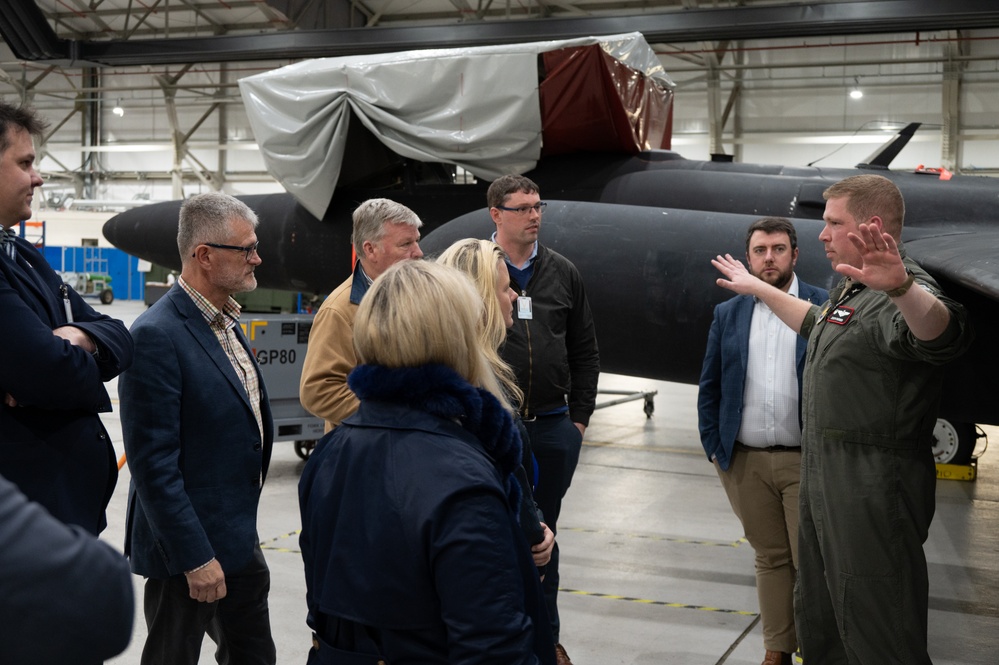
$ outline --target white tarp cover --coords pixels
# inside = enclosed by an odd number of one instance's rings
[[[341,170],[350,112],[354,113],[371,133],[398,155],[421,161],[457,164],[481,179],[493,179],[507,173],[532,170],[540,156],[542,128],[538,94],[538,54],[563,48],[599,44],[606,53],[665,86],[674,86],[643,36],[637,33],[502,46],[421,50],[386,54],[313,59],[242,79],[239,84],[248,118],[269,172],[310,212],[321,220],[329,204]]]

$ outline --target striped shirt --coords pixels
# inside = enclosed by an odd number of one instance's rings
[[[234,330],[238,323],[240,312],[240,305],[230,296],[224,306],[223,311],[219,310],[207,299],[180,277],[177,282],[191,298],[200,311],[225,352],[246,392],[263,441],[264,437],[261,405],[261,390],[260,381],[255,362],[239,342]]]

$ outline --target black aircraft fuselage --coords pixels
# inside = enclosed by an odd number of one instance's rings
[[[838,180],[864,171],[856,169],[827,169],[687,160],[670,151],[652,151],[633,156],[589,154],[547,158],[526,175],[539,184],[544,199],[760,216],[770,215],[820,220],[824,209],[823,190]],[[424,222],[424,234],[461,215],[484,207],[486,185],[419,183],[402,178],[390,185],[338,189],[321,221],[308,212],[289,193],[239,196],[256,211],[262,223],[258,229],[264,263],[256,270],[260,287],[326,294],[350,272],[350,214],[360,202],[372,197],[387,197],[413,208]],[[907,233],[926,226],[938,231],[963,228],[970,222],[991,220],[999,203],[999,180],[964,177],[945,182],[927,175],[878,170],[898,183],[907,203]],[[104,227],[104,236],[116,247],[157,264],[179,270],[180,261],[175,244],[177,219],[181,200],[135,208],[113,217]],[[546,213],[545,222],[555,219],[558,213],[551,209]],[[658,223],[670,225],[668,213]]]
[[[722,252],[744,257],[746,227],[762,215],[794,218],[800,251],[797,273],[805,281],[828,288],[837,280],[818,240],[824,206],[822,191],[842,178],[864,172],[883,174],[898,184],[907,204],[904,239],[911,255],[935,275],[947,291],[970,306],[979,334],[971,353],[948,369],[948,387],[943,412],[961,422],[999,423],[999,413],[986,372],[999,370],[999,357],[987,333],[999,320],[999,271],[988,267],[999,242],[995,221],[999,207],[999,180],[958,176],[946,181],[931,175],[876,169],[819,169],[687,160],[670,151],[648,151],[637,155],[581,154],[543,159],[527,176],[536,182],[549,205],[542,222],[541,241],[572,260],[582,274],[596,322],[603,371],[696,384],[714,306],[733,295],[715,284],[718,275],[709,260]],[[256,270],[260,286],[325,295],[346,278],[351,268],[350,213],[363,199],[388,197],[413,208],[425,223],[423,251],[432,256],[461,236],[489,237],[493,227],[485,207],[485,185],[422,183],[400,176],[393,185],[338,188],[322,221],[315,219],[288,194],[240,197],[256,211],[261,221],[257,232],[263,264]],[[133,209],[110,219],[103,232],[111,244],[165,267],[180,268],[175,242],[179,201]],[[967,270],[968,266],[985,266],[984,270]]]

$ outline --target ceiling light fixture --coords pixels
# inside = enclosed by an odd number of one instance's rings
[[[112,110],[113,114],[119,117],[123,117],[125,112],[121,104],[119,99],[116,104]]]
[[[849,95],[851,99],[857,100],[861,99],[864,95],[863,91],[860,89],[858,77],[854,77],[854,86],[849,90]]]

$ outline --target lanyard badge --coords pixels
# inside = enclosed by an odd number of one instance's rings
[[[533,311],[532,298],[528,296],[519,296],[517,299],[517,311],[518,319],[525,320],[533,319]]]

